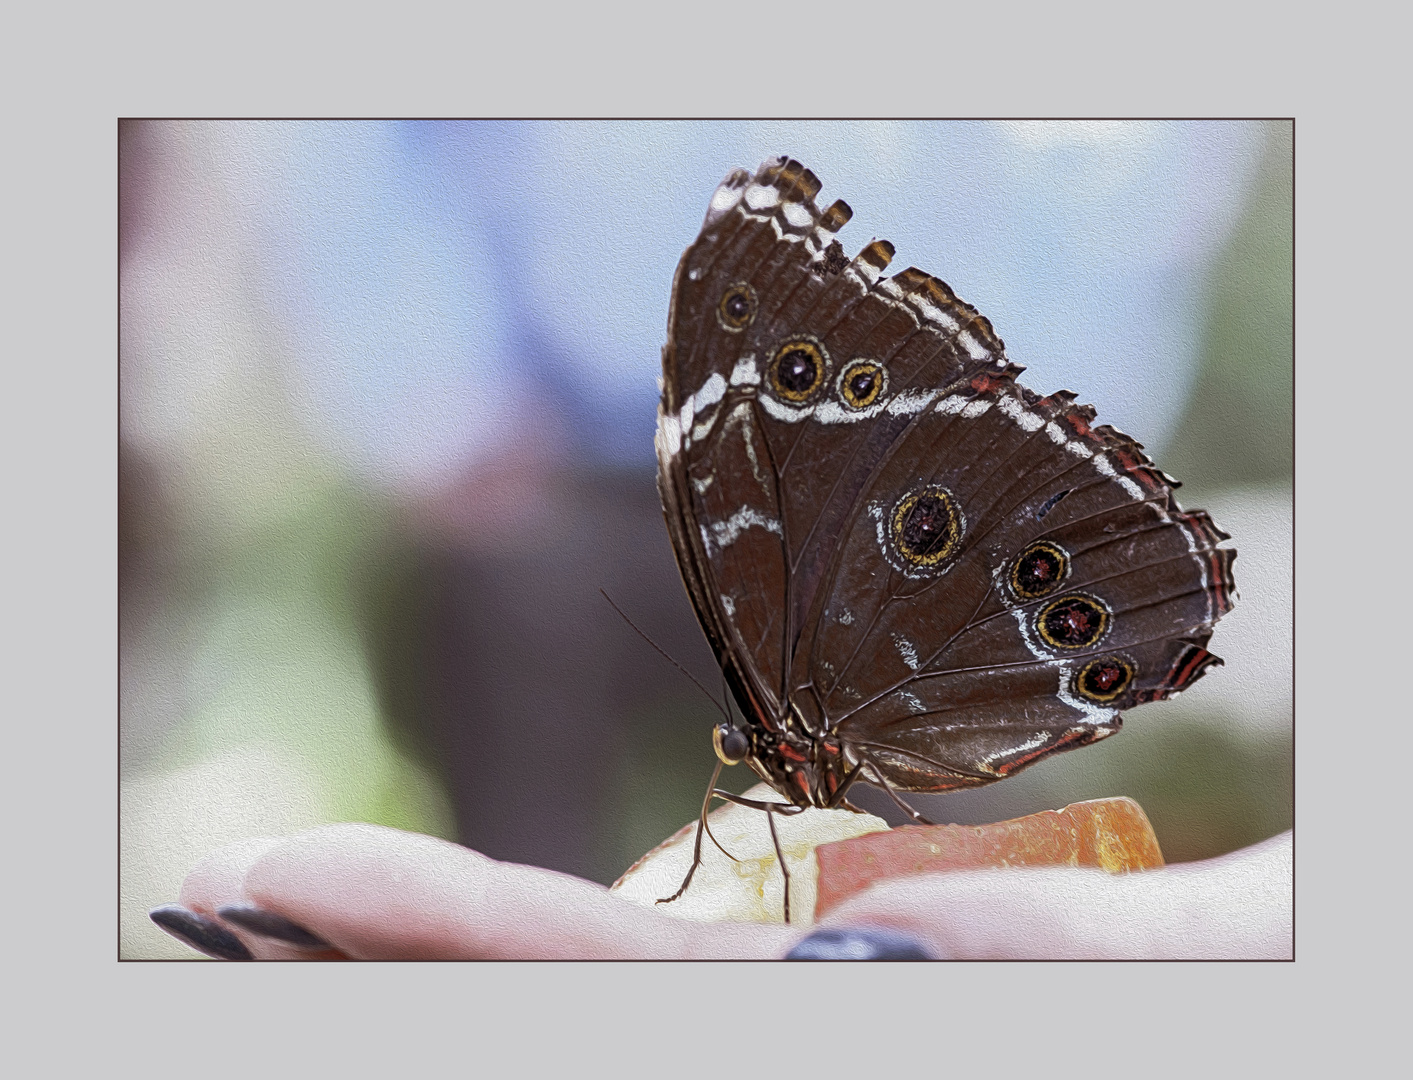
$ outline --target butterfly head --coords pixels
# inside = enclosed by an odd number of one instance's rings
[[[748,735],[740,729],[724,722],[717,725],[713,731],[713,745],[717,756],[724,765],[735,765],[744,760],[750,750],[750,741]]]

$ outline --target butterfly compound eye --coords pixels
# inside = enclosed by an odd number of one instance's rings
[[[827,364],[826,356],[820,344],[812,339],[798,338],[786,342],[778,348],[769,367],[772,388],[778,396],[791,403],[801,403],[809,399],[824,382]]]
[[[729,332],[738,332],[746,327],[753,320],[758,306],[755,291],[746,283],[736,283],[727,289],[718,305],[717,316],[720,325]]]
[[[713,746],[718,757],[724,764],[735,765],[745,758],[749,750],[749,740],[741,730],[723,723],[716,726],[713,732]]]

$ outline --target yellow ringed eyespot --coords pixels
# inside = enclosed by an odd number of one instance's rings
[[[756,293],[748,283],[740,282],[732,285],[726,290],[717,306],[716,313],[720,325],[729,332],[739,332],[752,322],[758,308]]]
[[[935,567],[956,550],[964,530],[964,519],[951,493],[938,485],[929,485],[921,490],[904,496],[895,506],[890,516],[891,534],[897,550],[907,562],[916,567]]]
[[[855,359],[844,368],[837,381],[839,395],[846,405],[855,409],[868,408],[880,400],[887,388],[887,372],[885,367],[876,361],[865,359]]]
[[[1017,597],[1024,599],[1037,599],[1053,591],[1068,574],[1070,565],[1068,554],[1056,544],[1046,541],[1036,541],[1023,550],[1013,563],[1009,579],[1012,590]]]
[[[1074,680],[1074,689],[1081,696],[1094,702],[1105,703],[1115,700],[1130,686],[1136,674],[1135,666],[1123,658],[1110,656],[1091,660],[1081,668]]]
[[[827,372],[828,360],[822,346],[813,338],[801,336],[789,339],[777,348],[768,365],[769,380],[774,393],[787,402],[800,404],[812,397],[824,382]]]
[[[1037,620],[1037,631],[1048,645],[1062,649],[1077,649],[1091,646],[1099,641],[1108,628],[1109,614],[1107,607],[1091,597],[1079,595],[1069,595],[1053,601],[1042,609]]]

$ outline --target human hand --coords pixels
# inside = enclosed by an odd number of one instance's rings
[[[948,872],[885,881],[841,905],[814,927],[728,922],[692,922],[627,902],[595,883],[545,869],[500,862],[447,841],[371,825],[346,824],[320,827],[286,839],[249,841],[215,851],[186,878],[178,905],[157,909],[153,919],[205,952],[230,958],[291,959],[759,959],[798,955],[903,957],[909,950],[939,958],[1052,959],[1291,958],[1293,838],[1290,832],[1217,859],[1122,875],[1069,867]]]

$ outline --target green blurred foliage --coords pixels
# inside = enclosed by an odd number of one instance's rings
[[[355,604],[358,614],[358,624],[388,735],[401,752],[436,774],[445,787],[451,780],[438,748],[433,723],[436,674],[431,659],[439,652],[436,617],[438,583],[435,563],[429,559],[410,530],[400,526],[383,534],[357,585]]]
[[[1125,776],[1123,791],[1145,808],[1167,862],[1181,862],[1207,858],[1253,844],[1293,827],[1293,744],[1288,733],[1253,738],[1241,732],[1238,718],[1219,714],[1209,715],[1204,722],[1156,723],[1145,739],[1113,739],[1109,769]]]
[[[131,507],[128,517],[148,521],[144,528],[129,527],[124,560],[156,567],[150,583],[160,597],[162,621],[181,628],[187,654],[172,661],[186,667],[175,675],[189,702],[182,719],[154,740],[142,738],[141,717],[127,718],[136,729],[125,744],[124,773],[167,771],[195,765],[230,747],[260,742],[292,755],[319,781],[321,815],[327,820],[360,820],[447,836],[453,832],[444,794],[384,731],[360,636],[360,604],[372,565],[385,549],[391,518],[388,508],[339,476],[302,476],[299,499],[282,502],[278,512],[254,499],[237,529],[221,527],[203,508],[200,493],[165,491],[167,509]]]
[[[1294,156],[1292,123],[1282,121],[1268,125],[1266,147],[1246,210],[1212,273],[1199,373],[1181,423],[1159,457],[1161,466],[1193,488],[1207,491],[1234,486],[1291,484],[1293,478]]]

